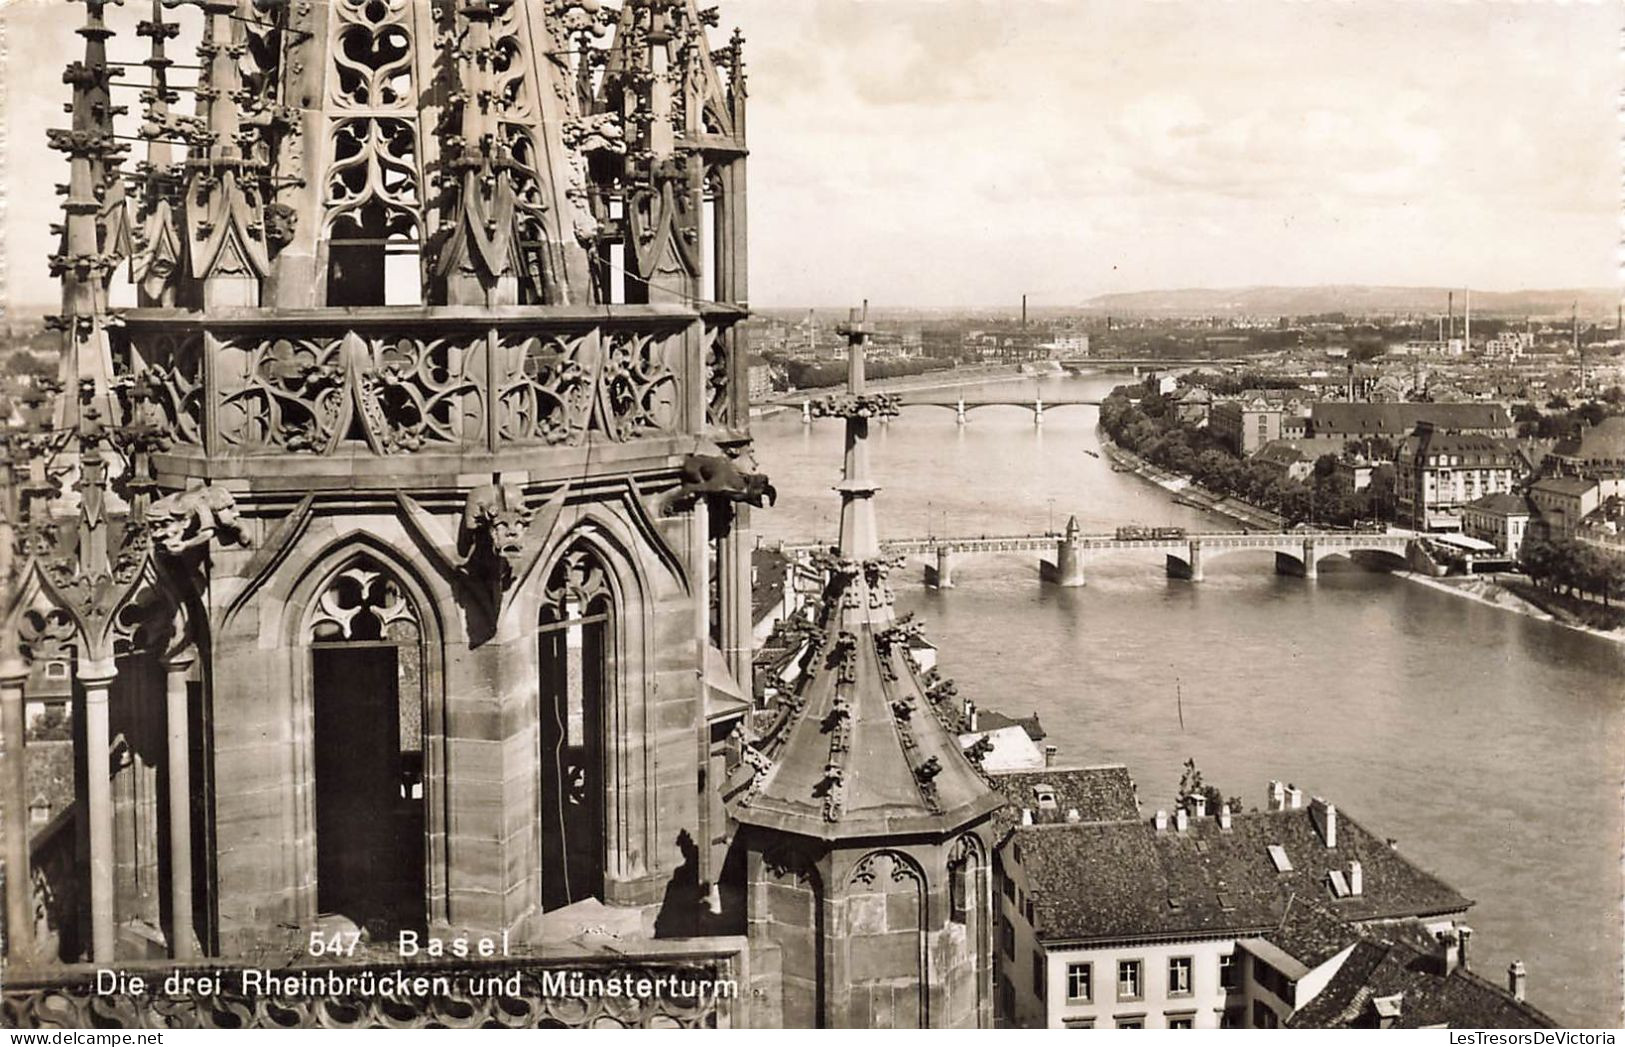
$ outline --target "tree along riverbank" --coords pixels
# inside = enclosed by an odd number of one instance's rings
[[[1285,519],[1279,515],[1236,498],[1223,496],[1206,489],[1190,477],[1169,471],[1153,464],[1115,443],[1102,427],[1098,432],[1102,447],[1119,471],[1129,472],[1171,494],[1176,502],[1223,516],[1252,529],[1278,531],[1285,527]]]

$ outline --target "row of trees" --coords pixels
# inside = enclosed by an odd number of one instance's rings
[[[1386,465],[1374,471],[1371,485],[1356,492],[1351,475],[1337,472],[1335,456],[1327,455],[1318,460],[1308,482],[1292,479],[1275,467],[1240,458],[1206,431],[1180,422],[1175,406],[1163,396],[1147,391],[1137,404],[1130,402],[1127,388],[1119,387],[1101,404],[1101,424],[1113,441],[1163,468],[1190,477],[1206,488],[1221,495],[1238,498],[1281,515],[1290,526],[1303,521],[1345,526],[1364,520],[1388,520],[1393,514],[1393,470]]]
[[[847,363],[840,361],[814,361],[784,357],[774,360],[784,368],[791,387],[804,389],[823,388],[844,384],[847,379]],[[951,368],[952,361],[930,358],[884,359],[870,359],[865,362],[865,373],[870,380],[914,375]]]
[[[1625,598],[1625,557],[1590,544],[1570,538],[1553,539],[1531,536],[1520,547],[1520,560],[1525,572],[1537,586],[1560,593],[1600,598],[1606,608],[1612,601]]]

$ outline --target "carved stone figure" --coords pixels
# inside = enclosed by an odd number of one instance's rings
[[[160,550],[173,556],[204,545],[217,538],[239,544],[245,544],[238,522],[238,514],[234,498],[230,491],[221,487],[207,486],[192,490],[177,492],[155,500],[146,508],[146,518],[155,543]]]
[[[460,549],[466,556],[465,567],[473,573],[482,575],[504,588],[512,583],[514,569],[522,554],[525,532],[535,512],[525,504],[522,491],[517,484],[489,484],[470,490],[463,515]]]
[[[681,511],[692,506],[697,499],[702,496],[730,502],[743,502],[756,507],[772,506],[776,500],[776,491],[766,474],[743,472],[732,459],[721,456],[689,455],[683,461],[680,476],[680,485],[668,506],[668,511]]]

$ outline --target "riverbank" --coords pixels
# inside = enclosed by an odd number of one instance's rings
[[[1274,531],[1283,529],[1284,519],[1278,515],[1237,499],[1219,495],[1194,482],[1190,477],[1162,469],[1112,441],[1104,430],[1099,430],[1101,446],[1117,471],[1130,472],[1174,495],[1174,502],[1226,517],[1249,528]]]
[[[1607,630],[1595,628],[1561,611],[1555,613],[1532,602],[1509,586],[1527,586],[1520,576],[1484,575],[1435,577],[1411,571],[1392,572],[1416,583],[1493,607],[1548,622],[1625,646],[1625,630]]]

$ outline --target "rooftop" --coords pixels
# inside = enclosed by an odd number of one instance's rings
[[[1616,461],[1625,459],[1625,416],[1616,415],[1604,418],[1595,425],[1583,428],[1577,435],[1566,438],[1559,442],[1553,452],[1566,457],[1588,460]]]
[[[1538,481],[1531,486],[1531,491],[1558,495],[1579,496],[1588,493],[1599,486],[1597,480],[1569,477],[1548,477]]]
[[[1186,831],[1177,831],[1173,818],[1161,832],[1149,821],[1037,825],[1019,828],[1014,834],[1036,903],[1040,938],[1050,941],[1265,931],[1280,925],[1286,894],[1325,902],[1332,913],[1350,921],[1462,912],[1473,903],[1340,812],[1337,817],[1337,847],[1326,847],[1307,807],[1233,814],[1231,829],[1221,829],[1215,816],[1192,818]],[[1363,889],[1359,895],[1334,896],[1330,873],[1346,874],[1355,859],[1362,863]],[[1273,844],[1283,849],[1291,870],[1278,870],[1268,851]]]
[[[1553,1028],[1557,1023],[1536,1008],[1467,969],[1458,968],[1446,975],[1433,956],[1405,942],[1371,940],[1361,941],[1324,989],[1287,1021],[1290,1028],[1353,1028],[1377,1026],[1385,1021],[1393,1028]],[[1393,1001],[1382,1016],[1374,1005],[1377,1000]]]
[[[1510,429],[1513,423],[1502,405],[1491,403],[1434,403],[1416,402],[1380,403],[1318,402],[1313,405],[1311,415],[1314,430],[1356,435],[1400,435],[1412,431],[1420,422],[1428,421],[1440,430],[1487,429]]]
[[[1481,497],[1469,503],[1469,507],[1485,512],[1508,516],[1517,515],[1531,515],[1531,510],[1524,496],[1505,492],[1496,492]]]
[[[992,774],[992,782],[1010,804],[994,816],[995,839],[1000,839],[1022,822],[1022,809],[1029,810],[1035,824],[1066,824],[1071,811],[1077,811],[1079,823],[1126,821],[1138,824],[1140,813],[1135,784],[1126,767],[1121,764],[1075,768],[1046,767],[1039,770],[1021,770]],[[1042,794],[1047,794],[1053,803],[1043,803]]]

